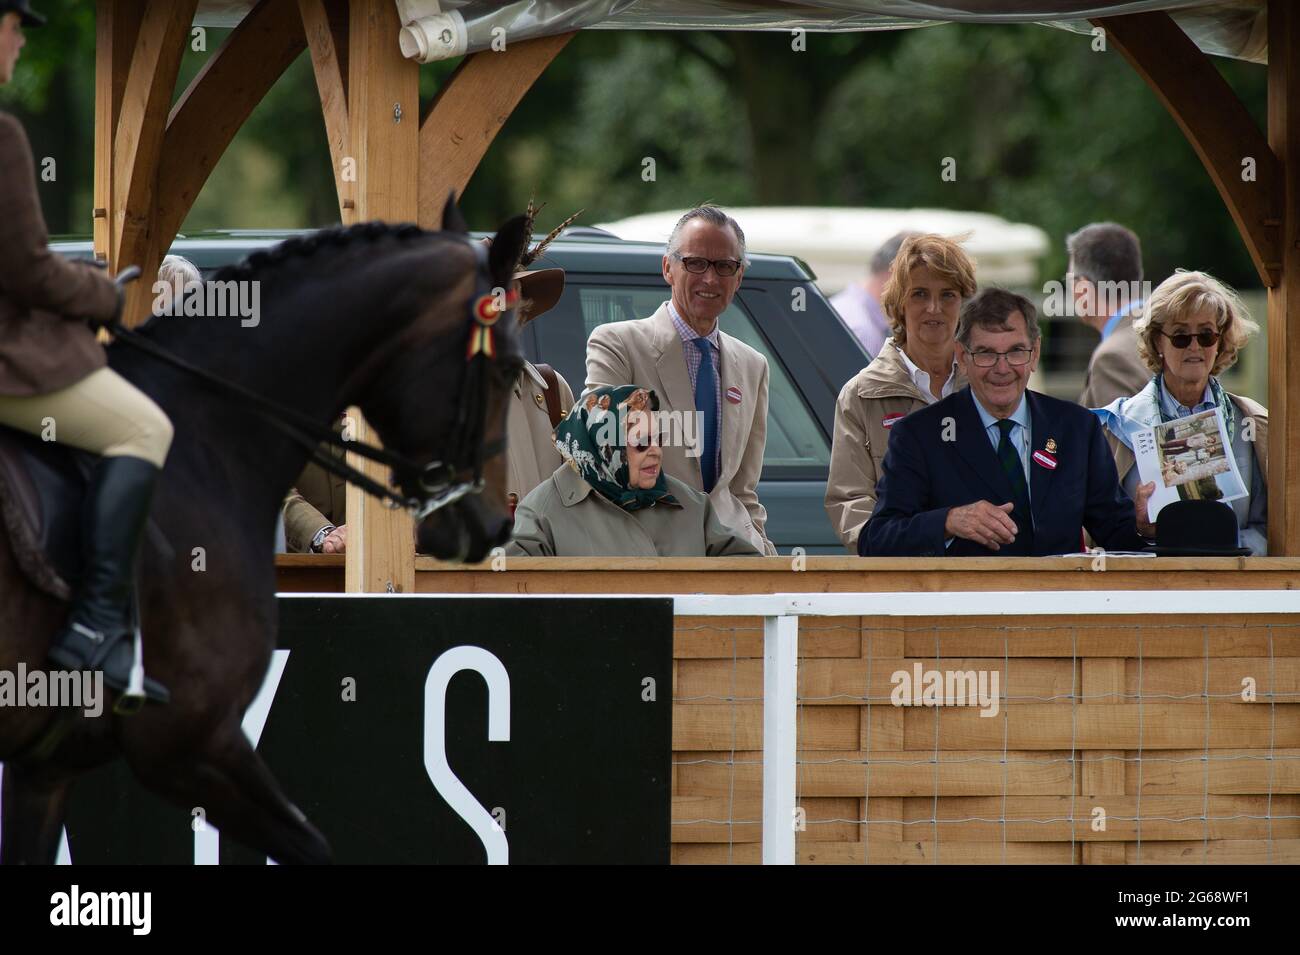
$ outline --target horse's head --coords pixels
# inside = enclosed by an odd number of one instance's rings
[[[518,350],[513,271],[530,234],[522,215],[505,224],[488,247],[465,240],[440,245],[443,254],[456,256],[458,277],[447,288],[447,293],[427,303],[377,374],[370,401],[362,401],[362,410],[389,449],[425,466],[417,473],[393,474],[402,494],[415,504],[419,518],[417,550],[445,560],[477,562],[509,538],[513,520],[506,498],[505,434],[508,398],[520,371],[522,358]],[[464,233],[459,213],[450,200],[444,215],[445,231]]]

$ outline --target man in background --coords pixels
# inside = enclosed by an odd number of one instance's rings
[[[1103,222],[1088,225],[1069,236],[1066,241],[1076,314],[1083,323],[1097,330],[1102,337],[1090,359],[1079,404],[1089,408],[1104,407],[1117,398],[1136,395],[1151,378],[1151,373],[1139,356],[1133,321],[1141,313],[1143,272],[1139,239],[1131,230],[1115,223]]]
[[[876,357],[890,332],[890,323],[881,305],[882,293],[891,271],[892,264],[905,239],[920,233],[905,231],[896,234],[885,241],[870,259],[868,278],[864,281],[855,282],[828,300],[859,340],[871,358]]]

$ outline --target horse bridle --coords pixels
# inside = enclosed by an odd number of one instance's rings
[[[466,388],[462,390],[451,445],[454,450],[447,458],[422,464],[392,450],[346,438],[295,409],[277,403],[193,365],[161,347],[148,338],[115,322],[106,327],[116,338],[232,396],[308,452],[311,461],[378,498],[390,509],[406,508],[417,522],[431,514],[485,488],[483,472],[485,461],[505,450],[504,438],[484,444],[489,384],[488,366],[498,358],[495,327],[502,317],[515,311],[519,297],[517,291],[492,288],[487,245],[466,240],[475,253],[475,291],[470,301],[470,334],[466,357]],[[322,444],[347,451],[388,466],[392,472],[393,486],[380,483],[325,449]],[[124,269],[115,280],[122,285],[139,276],[138,267]],[[419,493],[405,493],[414,486]]]
[[[475,255],[475,291],[469,303],[470,333],[466,354],[466,385],[461,392],[452,444],[454,451],[449,461],[431,461],[412,474],[423,494],[423,498],[407,500],[406,505],[417,521],[469,494],[479,494],[484,488],[483,468],[485,461],[505,450],[505,438],[485,443],[484,434],[489,394],[488,366],[498,359],[495,327],[502,317],[516,313],[520,294],[514,289],[493,288],[488,260],[489,248],[485,243],[469,242]],[[402,474],[401,465],[393,465],[395,478]],[[468,472],[472,477],[468,480],[458,480],[459,476]]]

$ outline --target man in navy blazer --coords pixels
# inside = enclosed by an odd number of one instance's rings
[[[965,303],[956,332],[958,359],[971,385],[893,424],[875,508],[858,542],[862,556],[1040,556],[1079,552],[1083,545],[1082,530],[1086,528],[1097,545],[1107,550],[1138,550],[1146,544],[1138,529],[1155,535],[1146,518],[1146,501],[1155,485],[1140,486],[1137,506],[1121,491],[1112,457],[1097,417],[1081,406],[1027,390],[1027,383],[1038,361],[1040,344],[1035,308],[1025,297],[990,287]]]

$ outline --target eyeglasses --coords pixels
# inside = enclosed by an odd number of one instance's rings
[[[711,260],[703,257],[691,256],[684,257],[677,253],[673,253],[673,257],[677,258],[683,265],[686,271],[696,274],[705,273],[711,265],[719,277],[729,277],[734,275],[740,270],[744,263],[738,260],[730,259]]]
[[[1159,333],[1166,337],[1176,349],[1187,349],[1194,337],[1202,348],[1209,348],[1217,344],[1220,338],[1219,331],[1202,331],[1195,334],[1181,333],[1170,335],[1161,329]]]
[[[1032,349],[1016,348],[1005,352],[983,351],[972,352],[970,358],[977,367],[990,368],[996,365],[1000,357],[1006,357],[1008,364],[1017,367],[1026,365],[1032,357]]]

